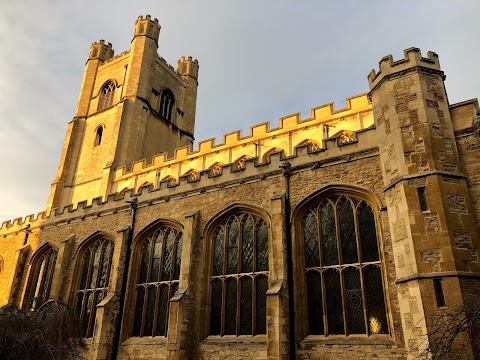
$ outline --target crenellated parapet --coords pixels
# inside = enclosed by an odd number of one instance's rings
[[[193,60],[191,56],[190,55],[187,59],[183,56],[178,60],[177,65],[177,73],[181,75],[182,76],[188,76],[192,77],[196,79],[198,78],[198,74],[199,66],[197,59]]]
[[[155,18],[152,20],[150,15],[146,15],[145,18],[143,16],[139,16],[136,21],[135,24],[134,37],[141,36],[146,36],[154,40],[158,44],[159,35],[161,26],[160,25],[157,18]]]
[[[98,59],[102,61],[107,61],[111,59],[114,55],[114,50],[111,43],[106,44],[104,40],[102,39],[98,42],[93,42],[90,49],[89,56],[89,60],[96,59]]]
[[[435,71],[441,72],[441,70],[438,55],[434,52],[429,51],[426,58],[422,57],[421,52],[419,48],[412,47],[404,50],[404,58],[396,61],[393,60],[393,56],[391,54],[383,57],[379,62],[379,70],[377,73],[373,68],[368,75],[368,80],[371,91],[372,90],[385,79],[394,74],[405,71],[410,69],[419,67]]]

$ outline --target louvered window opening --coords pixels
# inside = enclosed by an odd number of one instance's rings
[[[109,107],[113,104],[113,100],[115,89],[115,85],[114,83],[109,81],[105,84],[104,85],[101,90],[98,108],[98,111],[105,109]]]
[[[374,212],[370,206],[362,200],[347,196],[333,196],[323,200],[308,210],[302,220],[302,229],[304,244],[304,256],[305,266],[304,271],[307,295],[308,331],[310,335],[388,334],[385,302]]]
[[[182,232],[168,226],[164,226],[157,230],[143,241],[140,246],[140,261],[136,289],[135,293],[136,297],[132,335],[137,337],[154,336],[167,336],[168,324],[169,301],[178,289],[179,283],[182,248]]]
[[[210,278],[211,292],[210,327],[210,335],[249,335],[266,334],[266,293],[268,289],[268,227],[264,220],[253,214],[245,212],[238,212],[227,219],[215,228],[213,235],[213,250],[212,273]]]
[[[79,288],[76,295],[76,310],[80,320],[82,336],[86,338],[92,337],[94,328],[97,305],[101,302],[106,295],[108,289],[113,251],[113,242],[105,238],[100,238],[91,244],[84,253],[83,258],[83,262],[81,278]]]
[[[160,115],[164,117],[166,120],[171,121],[173,116],[173,111],[175,100],[173,93],[168,89],[165,89],[162,93],[161,95],[159,111]]]
[[[49,297],[53,276],[57,254],[57,252],[51,248],[33,262],[30,276],[28,289],[29,289],[23,307],[31,310],[37,309],[47,301]]]

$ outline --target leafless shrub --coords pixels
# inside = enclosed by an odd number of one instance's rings
[[[0,358],[5,360],[30,359],[42,360],[61,359],[81,359],[86,346],[81,334],[79,322],[74,311],[66,304],[51,300],[43,304],[37,311],[25,311],[17,309],[14,305],[6,305],[0,308]]]

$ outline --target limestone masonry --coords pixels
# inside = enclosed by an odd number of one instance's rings
[[[430,51],[425,58],[417,47],[405,50],[403,59],[394,61],[390,55],[380,59],[379,69],[368,73],[369,92],[347,98],[346,107],[337,111],[333,103],[313,108],[307,120],[295,114],[280,118],[278,125],[255,124],[246,135],[238,131],[224,135],[222,144],[208,138],[193,149],[199,63],[191,57],[181,57],[174,68],[157,54],[160,24],[148,15],[136,20],[131,48],[115,57],[112,45],[102,40],[91,45],[74,118],[68,124],[63,148],[45,212],[1,224],[0,233],[0,306],[9,303],[25,310],[35,310],[51,298],[70,304],[77,312],[88,344],[85,359],[347,359],[413,359],[430,346],[426,335],[434,326],[428,316],[465,303],[471,290],[480,287],[479,237],[480,203],[480,124],[477,98],[449,105],[438,55]],[[455,343],[452,353],[461,358],[463,349]]]

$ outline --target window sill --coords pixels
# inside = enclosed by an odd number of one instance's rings
[[[226,344],[239,343],[243,344],[254,343],[267,343],[267,334],[263,334],[254,336],[250,335],[239,335],[241,336],[229,335],[222,336],[212,335],[208,336],[201,344]]]
[[[167,338],[162,336],[158,336],[154,337],[130,337],[121,344],[126,346],[131,345],[155,345],[166,346],[167,342]]]
[[[314,345],[380,345],[389,346],[396,345],[390,335],[386,334],[368,335],[352,335],[348,336],[340,335],[331,335],[327,337],[320,335],[310,335],[303,339],[300,344],[307,347]]]

